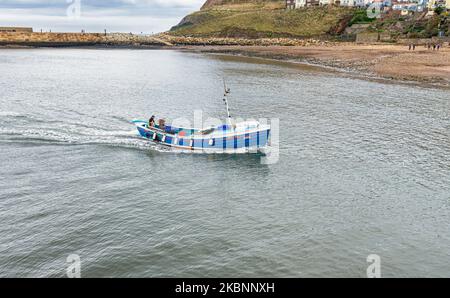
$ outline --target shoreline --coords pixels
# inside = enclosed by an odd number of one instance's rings
[[[422,48],[410,52],[406,46],[377,44],[369,45],[360,45],[351,43],[324,46],[303,46],[299,47],[293,46],[203,46],[178,46],[178,50],[200,53],[220,54],[267,59],[278,61],[302,64],[331,69],[338,72],[354,75],[365,78],[408,83],[422,84],[433,87],[441,87],[450,89],[450,48],[443,48],[438,51],[434,51]]]
[[[395,44],[367,44],[345,43],[335,43],[323,45],[289,46],[275,45],[262,46],[224,45],[140,45],[136,44],[120,45],[96,44],[52,46],[32,45],[0,45],[0,49],[35,49],[39,48],[80,49],[153,49],[176,50],[198,53],[218,54],[266,59],[289,63],[298,63],[313,66],[351,75],[366,79],[372,79],[404,83],[422,84],[429,87],[438,87],[450,89],[450,46],[445,46],[438,51],[429,50],[423,46],[418,46],[415,51],[409,51],[407,46]]]

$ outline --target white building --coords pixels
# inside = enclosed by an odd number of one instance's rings
[[[428,9],[434,9],[439,6],[442,7],[446,7],[444,8],[450,9],[450,0],[429,0],[428,3]]]
[[[427,6],[427,1],[429,0],[394,0],[392,4],[392,9],[395,10],[401,10],[404,14],[405,12],[403,11],[422,12]]]
[[[318,6],[316,5],[322,6],[334,4],[337,1],[335,0],[295,0],[295,8],[299,8],[309,6]]]
[[[424,8],[428,6],[429,9],[433,9],[438,6],[447,7],[445,8],[450,9],[450,0],[286,0],[286,6],[289,8],[297,8],[315,6],[333,5],[337,5],[351,7],[368,7],[373,3],[377,3],[386,7],[392,7],[393,10],[400,10],[419,11],[423,11]]]
[[[292,0],[295,1],[295,8],[299,8],[308,6],[321,5],[319,6],[330,5],[336,5],[352,7],[356,6],[359,7],[364,7],[377,0]]]
[[[355,5],[355,1],[353,0],[341,0],[340,3],[341,6],[353,6]]]

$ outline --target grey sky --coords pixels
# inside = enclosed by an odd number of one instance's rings
[[[78,32],[83,29],[89,32],[102,32],[105,28],[110,32],[123,32],[148,33],[165,31],[179,22],[182,17],[189,13],[199,9],[206,0],[114,0],[108,1],[90,0],[0,0],[0,26],[32,26],[37,32],[41,29],[64,32]]]

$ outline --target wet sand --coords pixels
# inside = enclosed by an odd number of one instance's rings
[[[302,46],[185,46],[180,48],[191,51],[213,53],[222,53],[283,60],[290,60],[315,64],[322,66],[334,67],[339,70],[348,71],[390,79],[422,82],[435,85],[450,87],[450,47],[446,45],[438,51],[429,50],[423,46],[417,46],[414,52],[409,50],[407,46],[401,45],[362,45],[351,43],[341,43],[337,44]]]

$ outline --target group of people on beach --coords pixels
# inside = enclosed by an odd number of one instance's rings
[[[425,43],[425,48],[429,49],[427,50],[431,50],[435,51],[435,50],[439,51],[442,46],[442,44],[440,43],[427,43],[426,45]],[[408,50],[413,50],[413,52],[416,48],[416,44],[412,43],[410,43],[408,47]]]
[[[409,50],[415,50],[416,44],[412,43],[410,43],[409,46]]]
[[[439,43],[427,43],[426,47],[427,47],[428,50],[441,50],[439,49],[443,46]]]

